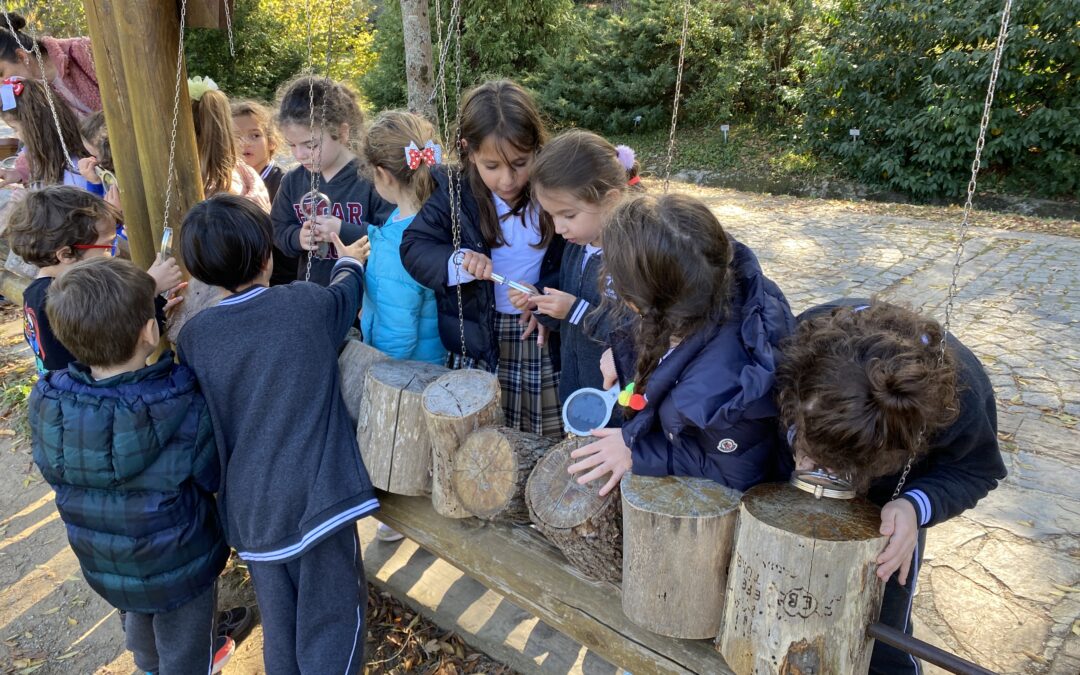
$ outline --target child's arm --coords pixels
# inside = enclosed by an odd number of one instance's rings
[[[399,251],[403,265],[410,275],[423,286],[438,291],[456,282],[456,278],[451,283],[452,258],[455,252],[452,235],[449,199],[440,193],[430,196],[404,233]],[[465,278],[469,274],[461,268],[462,282],[469,280]]]
[[[370,252],[370,244],[366,236],[350,245],[345,245],[337,235],[332,235],[332,241],[342,257],[337,260],[332,270],[330,283],[326,290],[330,299],[330,334],[336,343],[342,341],[356,320],[361,306],[364,289],[364,266],[361,260],[366,260]]]

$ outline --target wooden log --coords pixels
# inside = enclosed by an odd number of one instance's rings
[[[210,286],[196,279],[191,278],[186,289],[182,291],[184,299],[173,311],[166,324],[166,336],[169,341],[175,344],[182,328],[191,318],[203,310],[218,304],[222,298],[222,288]]]
[[[738,530],[729,574],[722,628],[716,644],[730,667],[740,675],[773,673],[787,675],[827,673],[866,674],[874,641],[866,635],[867,626],[878,618],[885,584],[875,575],[875,561],[888,539],[879,534],[880,509],[864,500],[818,499],[787,484],[761,484],[747,491],[740,506]]]
[[[433,98],[435,76],[432,55],[432,46],[428,8],[428,0],[400,0],[404,36],[408,110],[421,115],[438,126],[438,114]],[[437,17],[436,21],[441,21],[442,17]]]
[[[375,487],[397,494],[417,496],[430,494],[431,488],[432,448],[424,418],[421,398],[426,387],[448,371],[445,367],[417,361],[387,360],[383,359],[369,366],[366,375],[366,390],[361,401],[357,431],[357,441],[366,467]]]
[[[467,435],[483,426],[495,426],[503,423],[503,415],[499,385],[497,376],[482,370],[465,369],[448,372],[430,384],[422,394],[425,420],[432,445],[432,505],[439,514],[449,518],[465,518],[471,515],[456,496],[452,483],[454,456]]]
[[[622,572],[622,522],[619,489],[614,489],[602,498],[598,493],[605,481],[597,480],[585,485],[578,484],[576,477],[568,473],[568,467],[576,461],[569,456],[571,452],[596,440],[590,437],[572,437],[555,446],[537,463],[526,485],[526,500],[532,522],[545,537],[559,548],[570,563],[591,578],[609,581],[620,581]]]
[[[529,515],[524,496],[525,485],[536,463],[554,444],[556,440],[509,428],[484,428],[468,435],[458,450],[453,464],[452,483],[455,493],[467,511],[482,519],[524,524],[529,524]]]
[[[373,347],[356,339],[349,339],[338,357],[339,373],[342,396],[351,419],[354,425],[358,423],[362,402],[367,384],[366,377],[369,368],[374,364],[388,359],[388,355]]]
[[[628,618],[648,630],[670,637],[694,639],[713,638],[718,634],[741,493],[707,479],[669,476],[663,477],[638,476],[628,473],[621,480],[623,519],[623,610]]]

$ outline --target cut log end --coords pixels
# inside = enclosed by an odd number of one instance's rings
[[[524,432],[502,428],[485,428],[472,433],[463,442],[454,459],[452,483],[459,498],[468,511],[481,518],[528,523],[528,514],[524,502],[524,489],[529,474],[536,463],[553,444],[553,440]]]
[[[428,388],[424,395],[424,407],[429,414],[457,418],[466,418],[476,414],[490,404],[493,394],[498,401],[499,386],[497,378],[489,372],[473,369],[450,371],[440,379],[435,385]]]
[[[824,541],[846,541],[876,539],[880,537],[880,509],[865,499],[841,500],[826,498],[817,498],[806,492],[791,488],[785,483],[760,484],[747,493],[744,502],[747,511],[761,522],[801,536]]]

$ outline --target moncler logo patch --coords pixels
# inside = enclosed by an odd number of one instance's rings
[[[731,453],[737,449],[738,445],[734,440],[729,438],[725,438],[718,443],[717,448],[719,452],[726,453]]]

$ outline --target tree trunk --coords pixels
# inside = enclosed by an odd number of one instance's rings
[[[452,482],[454,490],[466,510],[479,518],[523,524],[529,524],[529,515],[524,496],[525,484],[535,464],[554,443],[554,439],[512,429],[491,427],[478,430],[466,437],[455,456]]]
[[[421,397],[425,387],[447,371],[445,367],[417,361],[382,360],[370,366],[366,374],[366,390],[360,405],[357,440],[366,467],[374,485],[390,493],[415,496],[430,494],[431,484],[432,449],[424,419]]]
[[[203,310],[216,305],[222,300],[221,288],[210,286],[196,279],[191,278],[186,289],[180,293],[185,299],[178,304],[166,323],[166,336],[170,343],[175,344],[182,328],[190,319]]]
[[[466,436],[482,426],[495,426],[503,423],[499,384],[496,375],[480,370],[466,369],[448,372],[430,384],[423,393],[424,416],[432,446],[432,505],[440,515],[450,518],[465,518],[470,516],[458,498],[453,488],[452,480],[455,456]]]
[[[590,437],[572,437],[553,447],[537,464],[529,478],[526,487],[526,501],[532,521],[543,535],[560,549],[572,565],[588,576],[599,580],[620,581],[622,571],[622,523],[619,489],[614,489],[602,498],[598,493],[604,482],[598,479],[586,485],[578,485],[576,477],[569,474],[567,468],[578,460],[570,459],[571,452],[596,440]]]
[[[360,418],[361,407],[367,385],[366,375],[371,366],[382,361],[388,360],[388,356],[379,350],[358,340],[350,339],[340,354],[338,361],[342,396],[353,424],[357,425]]]
[[[421,114],[438,127],[438,118],[436,106],[433,99],[435,71],[433,63],[430,24],[428,14],[428,0],[400,0],[403,29],[406,69],[408,109],[412,112]]]
[[[627,473],[621,481],[623,518],[623,585],[622,606],[627,617],[642,627],[665,636],[691,639],[714,638],[719,631],[738,508],[741,493],[707,479],[682,477],[655,477],[637,476]]]
[[[867,626],[878,618],[885,583],[876,577],[874,561],[888,539],[879,534],[880,509],[864,500],[818,499],[787,484],[761,484],[747,491],[740,507],[739,524],[728,581],[722,628],[716,644],[730,667],[739,675],[760,674],[794,675],[828,673],[866,674],[874,641],[866,635]]]

